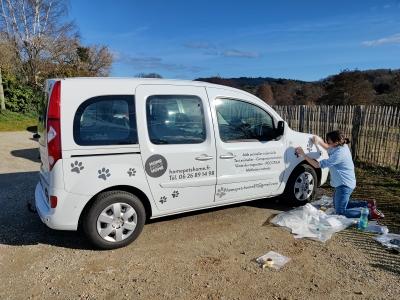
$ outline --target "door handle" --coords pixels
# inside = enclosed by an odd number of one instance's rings
[[[218,156],[222,159],[230,159],[235,158],[235,155],[231,154],[227,154],[223,155]]]
[[[197,160],[201,161],[205,161],[213,159],[213,156],[209,156],[205,154],[203,155],[202,155],[198,157],[194,158]]]

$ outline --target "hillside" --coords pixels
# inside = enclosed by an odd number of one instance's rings
[[[309,82],[287,79],[265,77],[251,78],[246,77],[234,78],[223,78],[219,77],[199,78],[195,80],[203,81],[225,85],[245,90],[256,95],[269,104],[280,105],[320,104],[331,105],[393,105],[400,106],[400,70],[379,69],[377,70],[357,71],[359,70],[350,71],[346,70],[336,75],[333,75],[319,81]]]

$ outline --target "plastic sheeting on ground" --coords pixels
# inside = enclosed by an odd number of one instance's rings
[[[387,234],[383,234],[376,237],[374,239],[379,242],[384,246],[390,249],[393,249],[400,250],[400,236],[399,234],[385,233]]]
[[[282,226],[290,230],[295,238],[307,238],[318,241],[324,242],[330,239],[335,232],[338,232],[354,224],[354,220],[338,215],[329,215],[310,204],[306,204],[305,206],[299,207],[287,212],[280,213],[271,220],[271,223],[278,226]]]
[[[335,209],[333,206],[333,198],[325,195],[324,195],[318,200],[310,203],[313,205],[313,206],[320,210],[324,211],[326,214],[331,215],[335,214]]]
[[[311,202],[312,205],[318,208],[325,207],[323,208],[328,208],[333,207],[333,198],[325,195],[323,195],[320,199],[315,201]]]
[[[368,232],[380,234],[387,234],[389,231],[387,226],[380,225],[377,221],[369,221],[368,224],[367,228],[363,231]]]

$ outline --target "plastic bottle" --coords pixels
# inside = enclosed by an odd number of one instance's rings
[[[368,218],[369,212],[368,208],[364,207],[363,209],[362,207],[361,213],[358,224],[358,229],[361,230],[365,230],[367,228],[368,224]]]

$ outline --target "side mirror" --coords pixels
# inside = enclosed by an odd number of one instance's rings
[[[276,130],[276,137],[279,137],[283,135],[284,133],[284,129],[285,125],[284,121],[278,121],[277,127]]]

